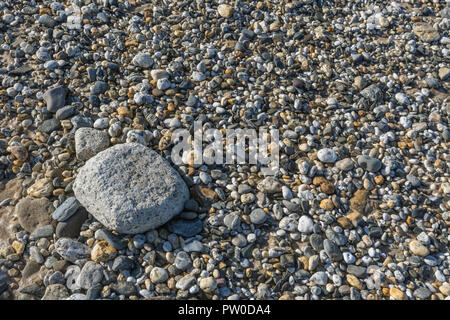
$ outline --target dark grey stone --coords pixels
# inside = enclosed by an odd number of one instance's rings
[[[102,81],[96,81],[91,89],[91,94],[94,95],[98,95],[103,93],[107,91],[109,87],[107,83]]]
[[[167,225],[169,231],[182,236],[185,237],[192,237],[196,235],[201,232],[203,227],[200,219],[192,220],[179,219],[175,219],[170,221]]]
[[[69,197],[53,212],[52,217],[55,220],[62,222],[70,218],[77,211],[80,206],[80,204],[76,198],[74,197]]]
[[[115,258],[115,259],[112,266],[112,270],[117,272],[118,271],[129,270],[133,268],[134,267],[134,263],[133,260],[125,256],[119,256]]]
[[[381,169],[382,165],[381,161],[380,160],[369,156],[364,155],[360,155],[362,156],[359,156],[357,161],[360,166],[364,169],[370,172],[377,172]]]
[[[76,213],[69,218],[63,222],[58,222],[56,229],[56,236],[59,238],[63,237],[74,238],[79,236],[81,227],[84,222],[88,216],[86,211],[84,208],[80,208]]]
[[[323,246],[325,251],[330,258],[334,261],[341,261],[342,259],[342,254],[339,248],[336,244],[336,243],[328,239],[325,239],[323,242]]]
[[[67,92],[67,89],[61,86],[57,86],[59,87],[52,88],[48,90],[44,93],[43,98],[45,101],[47,105],[47,110],[50,112],[55,113],[61,108],[65,105]]]
[[[73,115],[76,111],[76,109],[72,106],[65,106],[57,110],[55,115],[57,119],[62,120],[66,119]]]
[[[96,238],[107,241],[109,245],[110,245],[116,249],[119,250],[125,249],[127,246],[127,242],[125,241],[121,238],[120,237],[113,234],[109,231],[107,230],[101,229],[96,231]]]
[[[61,128],[61,125],[59,120],[55,118],[50,118],[52,119],[45,120],[37,127],[38,131],[45,132],[43,133],[49,134]]]

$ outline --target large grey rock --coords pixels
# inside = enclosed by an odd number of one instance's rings
[[[83,160],[87,160],[95,155],[101,151],[105,150],[109,145],[109,137],[107,133],[92,128],[82,127],[77,130],[75,134],[75,145],[76,155],[78,159]]]
[[[67,90],[63,87],[61,86],[57,86],[59,87],[52,88],[48,90],[44,93],[43,98],[45,101],[47,105],[47,109],[49,112],[56,113],[60,108],[64,107],[66,99]]]
[[[180,175],[160,156],[152,150],[138,143],[126,143],[116,145],[101,152],[86,162],[77,175],[73,188],[76,198],[96,219],[108,228],[121,233],[130,234],[141,233],[159,227],[181,212],[184,206],[184,202],[189,198],[189,190]]]

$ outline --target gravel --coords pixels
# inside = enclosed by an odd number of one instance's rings
[[[449,108],[450,70],[448,66],[450,14],[448,1],[220,1],[78,0],[65,3],[47,0],[33,1],[0,1],[0,258],[0,300],[88,300],[193,299],[234,300],[450,300],[449,216]],[[193,133],[201,133],[203,152],[213,141],[210,129],[219,129],[224,137],[233,129],[278,130],[279,141],[269,144],[268,153],[280,155],[267,176],[262,164],[249,163],[251,147],[244,147],[246,163],[193,163],[190,152],[181,152],[184,163],[176,162],[172,153],[180,141],[194,143]],[[193,136],[185,140],[175,137],[181,128]]]

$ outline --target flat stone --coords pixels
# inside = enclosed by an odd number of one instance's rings
[[[53,212],[52,217],[53,219],[61,222],[65,221],[71,217],[77,211],[80,206],[79,202],[78,201],[75,197],[69,197]]]
[[[42,198],[36,199],[27,197],[20,200],[17,204],[15,208],[15,215],[18,217],[19,223],[27,232],[32,233],[38,226],[42,226],[47,225],[51,223],[51,215],[54,209],[52,203],[46,198]]]
[[[138,143],[127,143],[116,145],[101,152],[87,161],[79,171],[73,187],[75,196],[80,202],[97,220],[110,229],[122,233],[132,234],[141,233],[159,227],[181,212],[185,202],[189,197],[189,191],[185,183],[178,173],[160,156],[152,150]]]
[[[170,221],[169,221],[167,225],[169,231],[187,238],[192,237],[198,234],[202,231],[203,226],[201,221],[200,219],[192,220],[179,219],[175,219]]]
[[[52,236],[54,232],[54,227],[50,224],[47,225],[37,226],[34,230],[30,235],[30,240],[37,240],[43,238],[48,238]]]

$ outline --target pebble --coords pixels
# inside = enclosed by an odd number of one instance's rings
[[[154,282],[155,284],[165,282],[168,278],[168,274],[166,270],[162,268],[158,267],[154,267],[150,273],[150,278],[153,284]]]
[[[342,260],[342,254],[335,242],[332,241],[328,239],[325,239],[323,242],[323,246],[325,251],[330,258],[334,261],[338,261]]]
[[[110,142],[109,137],[105,132],[90,128],[83,127],[78,129],[75,133],[75,145],[76,155],[78,159],[83,160],[87,160],[91,158],[108,147]]]
[[[80,259],[84,259],[90,256],[90,251],[89,247],[81,243],[76,241],[69,238],[59,238],[55,243],[55,251],[65,259],[71,262],[75,262],[75,261]]]
[[[201,290],[202,290],[209,293],[214,291],[217,287],[217,283],[215,278],[211,277],[207,277],[200,280],[199,286]]]
[[[175,258],[174,264],[178,270],[185,270],[189,268],[190,265],[191,267],[191,260],[189,256],[186,252],[181,251],[179,252],[178,252]]]
[[[114,259],[117,254],[117,250],[113,247],[109,245],[110,244],[106,241],[102,240],[103,241],[98,241],[94,246],[91,251],[91,259],[94,261],[101,262],[105,262]]]
[[[178,280],[176,284],[176,288],[180,290],[187,290],[195,284],[196,279],[194,276],[190,275],[186,275]]]
[[[377,172],[381,169],[382,165],[381,161],[375,158],[363,155],[358,157],[358,163],[363,169],[368,171],[371,172]]]
[[[193,220],[177,219],[172,219],[167,225],[169,231],[187,238],[192,237],[198,234],[202,231],[203,227],[201,220],[197,219]]]
[[[150,54],[146,53],[139,53],[132,59],[132,63],[136,66],[144,68],[150,68],[153,64],[154,63],[152,58]]]
[[[299,232],[308,234],[313,232],[313,228],[314,226],[313,222],[311,218],[305,215],[301,216],[298,223],[298,230]]]
[[[80,205],[76,198],[74,197],[69,197],[54,211],[52,215],[52,219],[62,222],[65,221],[71,217],[77,211],[80,206]]]
[[[331,149],[326,148],[318,151],[317,156],[319,160],[325,163],[334,163],[337,159],[337,155],[335,151]]]
[[[65,106],[66,101],[67,89],[62,86],[58,86],[47,90],[43,95],[43,99],[44,99],[47,105],[47,110],[50,112],[55,113],[60,109]]]
[[[88,289],[101,282],[103,278],[103,269],[101,265],[93,261],[87,261],[84,265],[76,280],[76,284],[81,288]]]
[[[258,209],[253,210],[250,214],[250,221],[255,224],[263,224],[267,219],[267,215],[264,211],[264,210],[258,208]]]
[[[233,14],[234,13],[234,9],[231,5],[225,4],[220,4],[217,9],[218,12],[221,17],[226,18],[230,18]]]
[[[427,256],[429,253],[429,251],[427,247],[416,240],[412,240],[409,244],[409,248],[413,254],[420,256]]]

